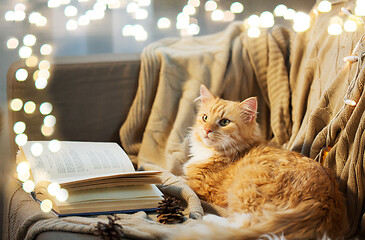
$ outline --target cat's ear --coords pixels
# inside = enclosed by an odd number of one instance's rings
[[[251,97],[243,101],[239,104],[242,110],[244,117],[249,121],[251,121],[255,119],[257,112],[257,98],[255,97]]]
[[[205,85],[201,85],[200,90],[200,96],[199,98],[203,103],[209,101],[214,100],[215,98],[210,92],[206,86]]]

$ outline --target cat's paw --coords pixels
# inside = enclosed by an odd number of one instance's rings
[[[229,226],[230,224],[230,223],[227,218],[224,218],[216,215],[210,214],[208,214],[204,216],[203,219],[206,222],[217,224],[221,226]]]

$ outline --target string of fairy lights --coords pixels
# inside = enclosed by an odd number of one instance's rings
[[[64,12],[66,29],[71,32],[89,26],[95,21],[100,21],[110,12],[116,10],[122,10],[136,20],[144,20],[149,17],[151,0],[67,0],[48,0],[46,9],[58,9]],[[244,12],[244,5],[240,2],[233,2],[227,10],[220,6],[220,2],[212,0],[203,1],[197,0],[188,0],[187,3],[177,15],[175,20],[164,17],[159,18],[156,23],[158,30],[174,29],[179,30],[181,36],[194,36],[200,34],[200,27],[196,14],[202,9],[208,14],[212,22],[231,22],[236,20],[236,15]],[[28,33],[22,38],[10,37],[7,42],[7,49],[17,50],[20,58],[25,60],[26,67],[38,68],[31,77],[25,68],[19,68],[15,73],[16,81],[34,81],[35,88],[41,90],[46,88],[51,74],[50,70],[52,66],[51,61],[55,46],[50,43],[40,43],[35,33]],[[288,21],[296,32],[303,32],[310,28],[310,16],[306,13],[289,8],[280,3],[272,12],[266,10],[260,14],[248,16],[244,22],[247,27],[247,33],[250,38],[256,38],[260,36],[262,28],[271,28],[277,19],[281,18]],[[343,8],[342,14],[331,18],[327,30],[329,35],[340,35],[343,31],[354,32],[364,23],[361,17],[365,15],[365,0],[357,0],[355,8],[351,10]],[[56,117],[52,115],[53,107],[51,102],[36,103],[32,100],[24,102],[19,98],[14,98],[9,104],[10,111],[23,111],[30,116],[38,111],[44,116],[43,124],[40,130],[44,136],[51,137],[56,123]],[[13,8],[5,13],[5,21],[10,22],[28,22],[37,28],[44,28],[50,21],[42,13],[35,11],[24,3],[17,3]],[[138,24],[127,24],[121,28],[123,37],[131,37],[138,41],[146,41],[149,37],[148,32],[143,25]],[[30,168],[27,162],[20,162],[17,166],[17,175],[22,184],[24,191],[29,193],[34,191],[35,185],[30,178]],[[13,129],[16,135],[15,141],[18,146],[22,146],[27,143],[28,137],[26,133],[27,127],[25,121],[19,121],[14,124]],[[60,201],[67,201],[68,193],[66,189],[62,189],[59,184],[54,182],[48,186],[49,193]],[[321,14],[330,12],[332,8],[331,2],[324,0],[317,4],[313,11],[314,14]],[[48,147],[51,152],[58,152],[61,148],[61,143],[55,139],[50,141]],[[35,143],[31,147],[31,153],[35,156],[40,156],[43,151],[43,145]],[[52,208],[52,201],[46,199],[40,204],[42,211],[49,212]],[[348,99],[352,88],[349,87],[344,100],[346,105],[356,106],[356,101]],[[343,59],[349,63],[360,62],[361,58],[353,55]]]

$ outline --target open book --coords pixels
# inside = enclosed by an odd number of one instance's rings
[[[40,202],[49,198],[52,202],[52,208],[54,212],[60,216],[93,214],[109,212],[129,212],[141,210],[151,210],[156,209],[159,201],[162,200],[162,194],[154,184],[160,183],[160,171],[135,171],[133,165],[127,155],[119,145],[115,143],[81,142],[74,142],[60,141],[58,148],[50,148],[50,141],[29,141],[23,146],[21,146],[17,158],[18,163],[24,161],[28,162],[30,168],[31,176],[36,186],[32,195]],[[60,187],[67,190],[69,195],[67,201],[60,201],[49,193],[48,186],[51,183],[58,183]]]

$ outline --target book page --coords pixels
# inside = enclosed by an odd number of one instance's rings
[[[79,142],[73,142],[61,141],[61,148],[56,152],[52,152],[48,146],[49,141],[28,141],[27,144],[21,147],[29,163],[34,181],[37,183],[42,180],[61,183],[85,179],[87,178],[112,175],[122,173],[135,171],[132,163],[127,155],[119,145],[115,143]],[[33,144],[42,145],[42,150],[40,155],[32,153],[31,147],[35,145]]]

